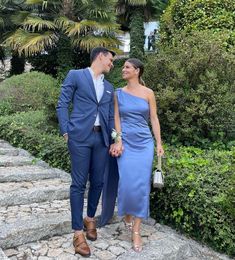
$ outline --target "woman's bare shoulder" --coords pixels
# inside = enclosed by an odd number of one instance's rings
[[[141,86],[143,87],[143,91],[145,94],[146,95],[150,98],[150,97],[154,96],[154,91],[150,88],[146,86]]]

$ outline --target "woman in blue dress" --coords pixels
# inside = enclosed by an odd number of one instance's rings
[[[142,219],[147,219],[149,215],[149,198],[151,183],[150,184],[152,170],[152,166],[154,154],[154,141],[148,125],[150,120],[157,147],[157,155],[161,157],[164,153],[161,142],[160,126],[156,111],[157,110],[154,92],[150,88],[146,87],[141,79],[144,69],[143,63],[139,60],[134,58],[126,60],[122,72],[122,76],[127,82],[126,86],[117,90],[115,100],[115,118],[116,140],[119,146],[123,145],[123,151],[121,156],[117,158],[119,176],[118,191],[118,216],[124,216],[124,221],[126,228],[132,231],[133,249],[137,252],[142,251],[142,242],[140,233],[141,223]],[[115,156],[115,148],[110,153]]]

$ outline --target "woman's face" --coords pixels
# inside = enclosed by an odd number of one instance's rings
[[[134,78],[138,78],[139,70],[140,69],[136,69],[133,65],[133,64],[127,61],[126,63],[125,61],[122,71],[122,78],[126,80],[128,80]]]

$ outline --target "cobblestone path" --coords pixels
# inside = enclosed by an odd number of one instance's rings
[[[73,237],[71,226],[69,203],[69,192],[70,178],[69,174],[60,170],[51,168],[44,162],[33,157],[27,152],[21,149],[14,148],[8,143],[0,139],[0,260],[10,259],[15,260],[70,260],[83,259],[78,255],[74,255],[74,250],[71,242]],[[114,217],[111,224],[103,228],[98,229],[98,240],[94,242],[88,242],[91,248],[92,252],[90,259],[99,259],[103,260],[114,259],[120,259],[125,260],[132,259],[139,260],[143,259],[147,260],[151,259],[158,260],[200,260],[204,259],[213,260],[229,260],[227,256],[219,254],[203,246],[196,242],[177,233],[169,227],[158,224],[152,218],[145,222],[142,229],[142,233],[144,244],[144,250],[140,253],[135,253],[132,249],[130,234],[126,231],[120,218]],[[100,205],[97,214],[100,215]],[[86,200],[85,207],[84,212],[86,212]]]

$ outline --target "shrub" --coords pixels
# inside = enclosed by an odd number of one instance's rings
[[[151,87],[156,91],[157,101],[159,104],[159,115],[164,138],[169,142],[180,142],[186,145],[206,145],[211,142],[226,141],[234,136],[235,116],[234,118],[235,84],[235,57],[234,53],[226,51],[223,46],[223,34],[215,35],[209,32],[195,32],[185,38],[185,34],[179,34],[171,45],[162,45],[157,54],[148,57],[144,77],[147,86]]]
[[[4,81],[0,85],[0,114],[5,115],[17,112],[32,110],[42,109],[54,103],[53,95],[58,92],[57,83],[55,79],[50,76],[40,72],[34,72],[24,73],[20,75],[10,77]]]
[[[55,48],[47,50],[45,53],[38,53],[33,56],[29,57],[28,60],[33,67],[34,68],[30,71],[37,71],[42,72],[46,74],[48,74],[54,77],[56,77],[58,64],[57,57],[58,53],[58,49],[56,48]]]
[[[60,168],[68,172],[70,171],[70,164],[69,155],[67,150],[67,146],[62,137],[58,135],[56,130],[52,131],[49,135],[46,131],[50,131],[48,129],[46,118],[43,111],[29,111],[15,114],[10,116],[4,116],[0,117],[0,137],[10,142],[11,144],[25,149],[38,158],[42,159],[48,163],[53,167]]]
[[[123,58],[121,59],[116,59],[114,62],[114,67],[108,75],[106,75],[106,79],[112,83],[115,88],[119,88],[124,86],[126,85],[126,81],[122,79],[122,68],[126,60],[127,59]]]
[[[161,26],[162,38],[169,38],[173,37],[176,32],[184,30],[188,32],[194,31],[205,30],[210,30],[214,32],[222,31],[226,31],[229,36],[228,44],[230,43],[233,45],[235,42],[235,36],[234,32],[235,26],[235,17],[234,13],[235,9],[235,5],[233,0],[206,0],[208,1],[200,0],[189,1],[181,0],[172,0],[169,5],[161,19]]]
[[[198,240],[208,244],[218,250],[231,255],[235,255],[235,230],[234,221],[235,215],[234,206],[234,191],[235,181],[234,176],[235,148],[229,151],[213,150],[208,151],[190,147],[168,147],[165,153],[170,155],[163,164],[163,173],[165,173],[165,187],[161,190],[152,190],[151,197],[151,214],[156,220],[172,226],[188,234]]]

